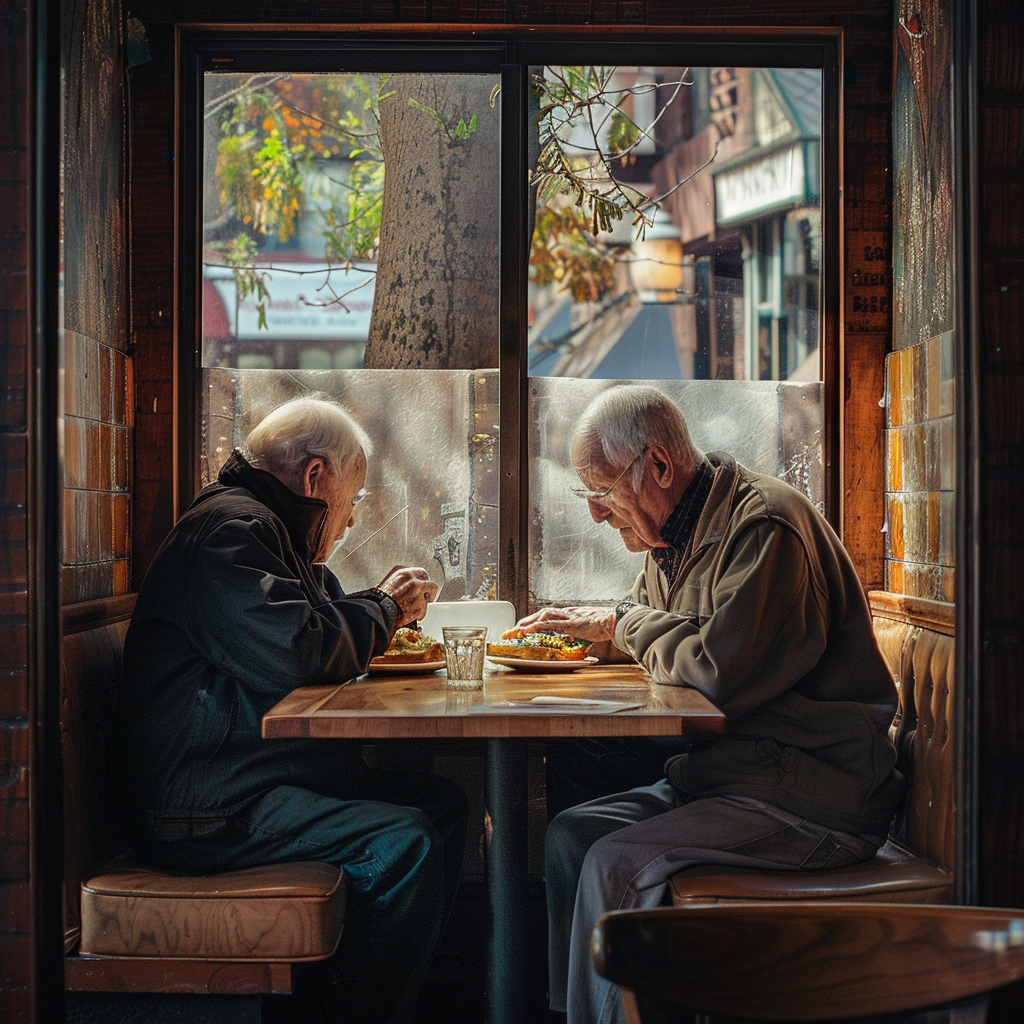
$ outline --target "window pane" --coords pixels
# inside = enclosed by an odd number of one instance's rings
[[[245,74],[209,72],[204,75],[204,124],[202,365],[294,369],[403,368],[471,369],[497,366],[498,243],[500,102],[495,75],[383,74]]]
[[[396,564],[422,565],[442,587],[441,598],[496,597],[498,407],[498,247],[500,100],[497,75],[429,74],[215,74],[204,74],[203,256],[201,413],[197,477],[205,485],[263,415],[297,393],[318,392],[337,399],[352,411],[374,442],[364,500],[345,546],[330,562],[348,590],[374,585]]]
[[[358,505],[357,519],[343,546],[328,563],[348,591],[376,585],[395,564],[422,565],[440,586],[442,600],[495,598],[498,542],[497,371],[380,371],[370,370],[298,372],[204,368],[201,451],[202,483],[208,482],[230,452],[265,414],[288,399],[311,391],[326,395],[344,404],[368,432],[373,446],[365,485],[370,494]]]
[[[534,173],[535,222],[531,249],[529,314],[531,554],[530,607],[619,600],[630,591],[643,557],[626,551],[616,531],[592,522],[587,505],[568,490],[578,480],[568,457],[572,430],[587,403],[613,382],[655,380],[683,409],[695,443],[704,451],[726,450],[748,468],[787,479],[824,510],[819,330],[821,71],[730,67],[534,67],[531,73],[537,109],[552,112],[540,119]]]
[[[531,375],[615,379],[819,380],[819,332],[821,71],[804,69],[563,66],[532,69],[538,109],[549,112],[540,120],[534,188],[535,222],[531,254],[529,369]]]
[[[641,567],[643,556],[626,551],[616,531],[591,519],[587,503],[568,489],[579,482],[569,460],[569,447],[572,431],[586,405],[614,382],[545,378],[531,380],[531,440],[530,463],[532,573],[530,607],[620,600],[627,596]],[[823,512],[822,447],[820,434],[822,386],[818,383],[706,381],[674,381],[659,385],[682,409],[694,442],[702,451],[726,451],[749,469],[782,478],[804,492]]]

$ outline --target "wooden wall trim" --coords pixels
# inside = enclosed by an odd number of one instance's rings
[[[80,633],[131,618],[137,596],[136,592],[63,606],[62,613],[63,635]]]
[[[946,635],[954,636],[955,604],[883,591],[870,591],[868,595],[869,603],[872,613],[901,621]]]

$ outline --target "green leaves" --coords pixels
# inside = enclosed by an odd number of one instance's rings
[[[537,283],[558,281],[576,297],[599,299],[614,287],[611,256],[600,238],[627,215],[639,235],[651,224],[658,204],[643,193],[616,180],[610,166],[615,159],[628,161],[635,147],[654,126],[638,125],[631,114],[634,94],[651,89],[651,84],[617,86],[614,67],[561,66],[544,68],[544,75],[532,75],[537,115],[538,159],[529,180],[537,200],[536,229],[533,237],[530,264]]]
[[[240,300],[255,296],[261,326],[265,326],[266,285],[258,264],[266,238],[286,244],[297,232],[301,217],[318,218],[328,264],[348,270],[354,261],[382,258],[379,247],[385,169],[378,130],[381,105],[395,97],[386,75],[339,74],[222,76],[206,108],[207,120],[217,118],[216,177],[220,209],[213,209],[204,236],[204,248],[218,253],[234,272]],[[654,124],[637,124],[634,97],[668,85],[674,90],[660,103],[662,110],[672,103],[684,83],[637,82],[606,66],[551,66],[530,74],[538,156],[528,182],[538,204],[530,258],[532,278],[542,284],[558,283],[580,301],[599,299],[615,288],[613,257],[603,239],[626,215],[639,237],[651,223],[659,202],[614,178],[613,165],[633,160],[637,145],[654,135]],[[461,109],[440,109],[411,97],[407,103],[434,124],[454,158],[467,158],[478,126],[477,112]],[[494,85],[488,103],[496,106],[499,86]]]
[[[255,295],[258,321],[257,325],[258,329],[266,329],[266,303],[269,297],[264,273],[256,269],[255,262],[258,252],[255,241],[248,234],[240,233],[228,242],[225,248],[225,254],[228,265],[232,267],[237,293],[237,300],[240,304],[251,295]]]
[[[629,115],[617,107],[611,112],[607,142],[609,156],[616,156],[635,146],[640,137],[640,130]]]
[[[476,131],[477,125],[477,114],[472,114],[467,122],[462,115],[454,115],[447,119],[435,109],[411,97],[408,100],[409,106],[423,113],[437,123],[452,142],[463,141]]]
[[[243,76],[220,80],[221,94],[207,103],[207,119],[217,117],[219,132],[215,171],[221,210],[203,211],[210,221],[204,230],[204,248],[219,255],[233,271],[240,301],[255,298],[260,328],[266,328],[267,284],[259,266],[263,240],[272,237],[285,244],[296,234],[302,213],[320,214],[323,224],[324,255],[328,263],[348,268],[355,259],[375,258],[379,238],[384,166],[377,129],[380,104],[395,93],[386,88],[387,76],[349,75]]]

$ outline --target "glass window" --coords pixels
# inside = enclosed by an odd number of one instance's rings
[[[212,479],[232,449],[266,412],[293,395],[318,392],[343,402],[366,428],[375,446],[366,481],[371,497],[361,505],[356,525],[330,565],[355,586],[377,582],[394,564],[424,564],[442,586],[441,599],[495,596],[497,559],[498,317],[498,152],[500,101],[497,75],[300,73],[250,74],[209,71],[203,75],[204,130],[202,352],[203,399],[200,482]]]
[[[731,67],[533,67],[539,108],[553,111],[540,125],[529,296],[531,606],[619,600],[629,591],[643,558],[626,552],[614,531],[594,525],[585,504],[574,499],[568,488],[576,479],[566,454],[573,425],[586,403],[611,381],[658,380],[684,411],[696,443],[705,450],[726,450],[750,468],[788,479],[824,508],[818,322],[818,266],[811,258],[812,239],[820,235],[818,162],[822,98],[821,71]],[[590,205],[577,201],[587,185],[601,197]]]
[[[372,493],[333,566],[347,587],[378,581],[395,563],[424,565],[442,585],[441,599],[505,597],[519,606],[619,600],[631,586],[640,562],[572,496],[568,439],[579,412],[600,390],[620,381],[657,381],[680,405],[701,448],[727,450],[749,467],[788,479],[827,512],[829,416],[820,312],[825,289],[822,190],[823,70],[796,50],[789,67],[750,67],[723,47],[699,47],[691,64],[682,45],[590,46],[604,57],[668,57],[657,63],[552,64],[589,46],[498,43],[482,52],[321,40],[309,50],[275,41],[195,38],[198,223],[196,484],[207,483],[264,412],[297,393],[324,392],[350,407],[375,443],[367,485]],[[734,55],[765,55],[749,46]]]

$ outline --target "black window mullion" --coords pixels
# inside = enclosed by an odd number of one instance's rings
[[[529,568],[529,441],[526,302],[528,245],[527,230],[527,179],[526,156],[527,68],[520,64],[504,64],[501,69],[501,95],[500,286],[499,311],[500,329],[499,380],[501,441],[499,455],[499,598],[513,602],[519,617],[528,612]]]

